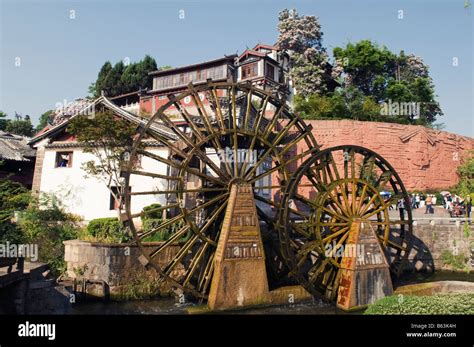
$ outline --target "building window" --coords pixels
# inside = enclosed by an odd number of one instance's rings
[[[73,152],[71,151],[69,152],[56,152],[55,167],[55,168],[64,167],[68,167],[68,168],[72,167],[72,162]]]
[[[242,66],[241,71],[241,79],[245,79],[253,77],[258,75],[258,63],[256,62],[254,63],[252,63]]]
[[[265,75],[266,77],[272,79],[270,80],[275,80],[275,67],[273,65],[267,64],[266,65],[266,73]]]

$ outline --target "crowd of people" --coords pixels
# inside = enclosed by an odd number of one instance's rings
[[[453,196],[450,192],[446,192],[443,194],[441,194],[443,208],[447,210],[452,217],[459,217],[466,216],[467,218],[471,218],[472,208],[472,202],[470,198],[463,199],[456,195]],[[434,207],[439,203],[438,198],[435,194],[414,193],[409,195],[411,208],[414,209],[425,208],[425,214],[434,214]]]

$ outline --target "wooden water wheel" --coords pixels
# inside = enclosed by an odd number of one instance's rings
[[[299,163],[307,159],[319,149],[310,128],[297,116],[289,111],[284,101],[280,100],[270,93],[246,84],[220,83],[207,83],[200,86],[189,85],[186,91],[178,95],[168,95],[169,101],[160,108],[139,131],[130,152],[130,158],[123,174],[126,182],[124,220],[131,231],[146,260],[147,265],[151,266],[175,286],[200,298],[207,298],[214,268],[214,258],[231,186],[235,183],[243,183],[252,185],[265,250],[267,273],[270,281],[277,285],[288,278],[288,271],[280,253],[280,244],[275,226],[281,206],[281,193]],[[166,196],[164,205],[146,211],[135,211],[134,205],[138,196]],[[167,181],[167,189],[134,190],[133,181],[145,176]],[[136,167],[137,158],[152,160],[165,165],[169,168],[168,172],[146,172]],[[167,216],[151,229],[145,230],[137,225],[137,220],[157,211]],[[144,243],[154,235],[166,231],[167,237],[162,244],[151,252],[145,250]],[[164,263],[160,262],[160,255],[167,254],[175,244],[181,245],[171,260]],[[157,142],[167,151],[153,152],[146,148],[151,141]],[[164,134],[159,129],[165,125],[173,135]]]
[[[375,231],[390,266],[390,270],[395,277],[400,275],[406,262],[411,248],[410,239],[412,232],[412,218],[409,197],[398,175],[390,164],[376,153],[363,147],[344,145],[323,150],[313,156],[302,165],[292,177],[283,195],[282,208],[279,218],[280,239],[283,256],[295,277],[309,292],[315,295],[323,294],[333,300],[337,292],[339,269],[342,257],[336,255],[337,250],[345,246],[353,221],[362,221]],[[398,205],[401,199],[405,208],[404,215],[392,207]]]

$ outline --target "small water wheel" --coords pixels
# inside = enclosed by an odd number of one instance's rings
[[[351,222],[362,221],[375,231],[390,266],[390,270],[393,276],[399,276],[406,262],[411,248],[410,239],[412,232],[412,218],[409,197],[398,175],[389,163],[373,151],[357,146],[345,145],[326,149],[313,156],[302,165],[292,177],[285,191],[280,216],[280,239],[283,254],[292,273],[305,288],[314,295],[322,294],[334,300],[337,290],[339,269],[342,257],[336,255],[337,250],[345,246],[351,227]],[[405,210],[403,214],[390,210],[402,200]]]
[[[208,83],[200,86],[189,85],[188,90],[177,96],[170,95],[168,102],[159,109],[139,132],[131,150],[129,163],[123,174],[126,181],[125,220],[149,265],[154,267],[160,274],[174,285],[200,298],[207,298],[214,268],[214,258],[231,188],[234,183],[243,183],[251,185],[261,226],[269,280],[276,284],[287,277],[288,271],[281,257],[277,233],[274,227],[280,207],[280,193],[298,164],[319,150],[310,128],[298,117],[289,111],[285,103],[270,93],[246,84],[218,83]],[[151,210],[134,212],[135,197],[144,195],[166,195],[166,204]],[[134,191],[132,182],[142,175],[167,181],[167,188],[147,191]],[[134,164],[140,156],[169,166],[169,173],[145,172],[136,168]],[[158,211],[165,213],[167,217],[152,229],[145,231],[136,226],[136,219]],[[149,237],[164,230],[170,230],[174,226],[168,239],[151,253],[146,251],[143,244]],[[164,264],[159,261],[161,255],[171,251],[171,247],[179,243],[180,247],[171,260]],[[160,153],[154,153],[146,149],[153,140],[168,150]],[[171,139],[159,130],[164,125],[171,130],[175,139]],[[294,151],[296,147],[304,149],[297,155]]]

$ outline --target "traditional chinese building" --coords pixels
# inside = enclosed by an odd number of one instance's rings
[[[36,155],[35,150],[28,146],[28,138],[2,131],[0,131],[0,178],[8,178],[14,181],[21,183],[27,187],[31,188]]]
[[[146,121],[118,106],[103,95],[93,102],[85,103],[79,100],[78,104],[71,103],[61,114],[61,121],[49,126],[30,140],[29,145],[36,150],[37,156],[32,187],[33,194],[47,193],[55,195],[67,210],[79,216],[86,222],[96,218],[117,216],[118,205],[106,184],[100,178],[87,176],[82,166],[89,161],[98,161],[94,154],[87,152],[72,134],[68,133],[68,125],[73,118],[83,116],[93,117],[96,112],[110,111],[116,116],[138,126],[143,125]],[[165,181],[151,177],[141,177],[131,182],[133,191],[145,190],[150,188],[163,189],[167,186]],[[136,165],[142,170],[155,172],[166,175],[169,168],[165,165],[149,158],[140,158]],[[164,203],[163,196],[137,196],[134,201],[136,212],[140,212],[143,207],[155,203]],[[165,157],[169,151],[156,141],[151,140],[147,142],[146,151]],[[172,132],[165,127],[157,126],[152,129],[167,137],[173,138]]]

